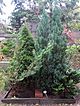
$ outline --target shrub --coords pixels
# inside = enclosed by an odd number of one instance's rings
[[[4,45],[1,49],[1,52],[4,54],[2,55],[6,55],[8,57],[13,57],[14,54],[15,44],[16,43],[14,39],[9,39],[3,42],[3,44]]]
[[[72,98],[75,94],[77,90],[76,91],[75,84],[78,83],[80,80],[80,72],[78,72],[75,70],[73,71],[70,67],[69,62],[67,56],[68,58],[67,52],[66,54],[67,45],[67,41],[66,37],[62,34],[63,30],[61,19],[61,12],[59,8],[57,7],[55,7],[52,12],[52,17],[47,17],[47,20],[46,17],[42,17],[42,19],[38,30],[39,34],[37,40],[37,45],[36,54],[38,54],[43,51],[43,49],[47,48],[48,43],[52,44],[53,46],[47,54],[43,55],[41,62],[41,67],[37,72],[35,76],[36,80],[36,84],[38,88],[40,88],[43,92],[43,90],[47,90],[48,94],[51,95],[59,95],[64,98]],[[48,31],[47,27],[50,28],[49,31],[49,33],[44,33]],[[45,42],[46,40],[46,43],[42,43]],[[51,20],[48,19],[52,18],[51,19]],[[45,25],[49,24],[48,25],[48,26]],[[46,21],[45,23],[43,22]],[[50,20],[50,24],[49,22]],[[74,75],[74,79],[73,77]],[[75,81],[76,79],[76,83]]]
[[[0,91],[3,91],[8,89],[9,79],[8,75],[7,75],[6,71],[0,68]]]
[[[12,78],[13,76],[13,80],[15,80],[15,79],[19,81],[19,80],[23,80],[26,76],[28,70],[28,66],[32,63],[34,58],[33,54],[34,46],[34,42],[30,32],[29,31],[26,25],[25,25],[21,27],[20,32],[18,36],[18,44],[16,48],[16,50],[14,54],[14,56],[11,63],[9,70],[11,73]]]

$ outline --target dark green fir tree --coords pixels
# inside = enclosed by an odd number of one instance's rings
[[[45,10],[44,8],[43,10],[43,14],[41,15],[41,19],[39,25],[38,26],[37,33],[37,37],[35,51],[36,49],[36,55],[41,54],[41,51],[42,53],[44,49],[48,47],[47,46],[49,41],[49,17],[46,11]],[[46,74],[48,71],[48,63],[47,59],[48,57],[46,53],[44,59],[42,55],[42,59],[41,57],[42,61],[42,65],[40,69],[36,75],[36,81],[37,79],[36,84],[38,88],[39,86],[42,90],[45,89],[45,85],[44,87],[40,81],[42,77],[43,82],[45,78],[46,79],[47,78],[47,74]]]
[[[36,49],[40,50],[39,51],[47,47],[47,46],[49,39],[49,19],[48,21],[49,17],[46,11],[45,10],[44,8],[43,10],[43,14],[41,15],[41,19],[39,25],[38,24],[37,35],[37,45]]]
[[[40,26],[43,28],[43,32],[42,32],[41,28],[40,28],[38,32],[41,32],[41,38],[38,34],[39,37],[37,38],[41,41],[42,37],[43,38],[43,42],[45,42],[45,38],[47,41],[46,43],[39,42],[39,47],[43,48],[46,48],[48,44],[49,43],[53,44],[53,47],[48,54],[44,55],[42,61],[42,66],[39,71],[38,71],[36,75],[37,77],[36,76],[37,81],[37,85],[42,91],[45,90],[46,90],[48,95],[54,95],[52,94],[59,95],[61,97],[65,98],[69,98],[70,96],[70,98],[74,95],[76,90],[75,87],[75,82],[76,84],[79,80],[79,78],[80,74],[76,72],[78,71],[71,70],[68,63],[66,51],[67,47],[67,40],[65,36],[63,34],[63,28],[61,20],[61,13],[60,8],[55,6],[53,10],[52,8],[50,15],[51,13],[50,17],[48,17],[47,22],[49,22],[48,25],[48,26],[42,24],[43,23],[45,22],[42,22],[41,25],[43,26]],[[49,30],[49,31],[48,35],[43,33],[48,30]],[[46,20],[46,16],[45,19],[43,16],[43,20]],[[47,45],[44,47],[45,43]],[[77,81],[76,83],[76,79],[78,79]],[[46,28],[48,27],[49,29]]]

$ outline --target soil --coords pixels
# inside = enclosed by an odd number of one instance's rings
[[[30,78],[26,79],[26,77],[23,81],[17,82],[15,83],[17,84],[11,85],[11,89],[12,88],[8,96],[8,98],[14,97],[23,98],[30,98],[35,96],[35,89],[33,80]],[[27,84],[27,85],[26,86],[26,84]]]

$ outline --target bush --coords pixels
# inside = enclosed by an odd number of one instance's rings
[[[17,48],[14,54],[14,56],[11,62],[11,64],[9,70],[13,78],[14,81],[15,79],[19,81],[19,80],[23,80],[25,78],[28,71],[28,66],[32,63],[34,58],[33,54],[34,46],[34,41],[31,35],[31,34],[28,29],[26,25],[22,26],[19,34],[18,35],[18,43]]]
[[[5,55],[8,55],[9,53],[9,48],[7,47],[2,47],[4,48],[0,51]]]
[[[67,47],[66,51],[68,56],[69,62],[72,68],[73,67],[75,69],[80,69],[80,46],[79,45],[75,46],[77,45],[73,45],[71,46],[67,46]]]
[[[6,70],[0,69],[0,91],[3,91],[8,89],[9,79],[9,78],[6,72],[4,71]]]
[[[80,45],[70,45],[72,46],[67,46],[67,47],[66,51],[68,55],[73,56],[71,55],[76,54],[80,52]]]
[[[14,54],[15,44],[16,43],[15,40],[11,39],[9,41],[9,39],[5,41],[4,40],[3,45],[4,45],[2,49],[1,47],[1,52],[8,57],[13,57]]]

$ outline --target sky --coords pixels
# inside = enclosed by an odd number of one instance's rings
[[[3,7],[3,15],[0,14],[0,18],[1,22],[5,20],[6,20],[6,23],[9,23],[9,19],[8,18],[11,14],[12,10],[13,12],[14,7],[11,3],[11,0],[3,0],[6,6]]]

